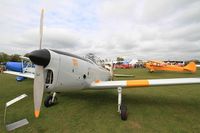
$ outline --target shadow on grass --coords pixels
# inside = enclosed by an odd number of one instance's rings
[[[125,101],[125,104],[132,106],[144,105],[151,106],[170,106],[175,107],[173,106],[185,107],[189,107],[194,106],[195,108],[198,107],[200,108],[200,100],[198,99],[192,99],[188,97],[175,97],[167,96],[160,95],[162,96],[155,95],[151,95],[133,94],[124,94],[123,97],[123,101]],[[81,92],[68,92],[59,94],[63,99],[67,100],[79,100],[84,101],[90,104],[99,105],[112,105],[110,104],[116,105],[117,103],[118,98],[117,97],[117,92],[115,93],[112,92],[114,91],[83,91]]]

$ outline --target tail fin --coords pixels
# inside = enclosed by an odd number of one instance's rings
[[[189,64],[184,67],[184,70],[189,71],[193,73],[197,72],[196,71],[196,64],[194,62],[190,62]]]

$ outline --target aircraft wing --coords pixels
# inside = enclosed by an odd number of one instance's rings
[[[12,71],[4,71],[4,73],[9,74],[20,76],[28,78],[34,79],[34,74],[30,73],[24,73]]]
[[[151,86],[168,85],[186,84],[193,84],[197,83],[196,84],[200,83],[200,78],[173,78],[171,79],[155,79],[145,80],[147,79],[143,80],[129,80],[113,81],[96,81],[91,84],[91,88],[97,89],[102,88],[109,88],[126,87],[138,87]]]
[[[160,64],[166,64],[162,61],[154,60],[150,60],[150,62],[152,62]]]

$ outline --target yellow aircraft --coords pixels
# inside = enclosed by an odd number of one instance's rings
[[[195,73],[196,71],[196,64],[193,62],[191,62],[185,66],[172,65],[161,61],[157,61],[151,60],[152,61],[148,61],[145,66],[146,66],[146,68],[150,71],[148,72],[161,71],[168,71],[183,72],[188,72]]]

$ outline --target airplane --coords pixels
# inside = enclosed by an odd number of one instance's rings
[[[3,72],[5,73],[19,75],[16,78],[17,81],[19,82],[25,80],[25,77],[23,75],[25,74],[27,78],[27,75],[29,79],[30,78],[33,76],[31,75],[35,73],[35,67],[33,63],[32,63],[28,57],[20,56],[21,60],[21,62],[6,62],[5,66],[6,70]]]
[[[188,62],[190,63],[185,66],[171,65],[161,61],[150,60],[152,61],[149,61],[145,64],[146,68],[150,71],[148,72],[163,71],[168,71],[183,72],[188,72],[195,73],[196,71],[196,64],[193,62]]]
[[[42,39],[43,15],[44,11],[43,9],[41,13],[40,28],[40,48],[29,53],[29,58],[35,65],[35,73],[28,77],[34,79],[33,89],[34,105],[34,114],[37,119],[40,114],[41,105],[44,91],[50,93],[44,100],[44,107],[50,107],[58,101],[56,96],[57,92],[66,92],[69,90],[74,90],[78,91],[87,89],[98,90],[112,89],[116,89],[118,93],[118,106],[117,110],[120,115],[122,120],[127,120],[127,106],[124,104],[122,104],[122,94],[123,88],[134,87],[155,86],[164,85],[190,84],[200,84],[200,78],[184,78],[162,79],[138,80],[124,80],[112,81],[113,74],[112,67],[109,69],[107,69],[94,63],[94,62],[90,60],[71,53],[50,49],[41,49]],[[24,74],[25,78],[27,76]]]
[[[5,66],[6,66],[5,69],[6,67],[6,72],[9,72],[7,71],[12,72],[18,72],[22,73],[22,65],[23,67],[22,62],[9,62],[11,61],[7,62]],[[16,81],[20,82],[21,81],[25,80],[25,77],[19,76],[17,76],[16,79]]]

